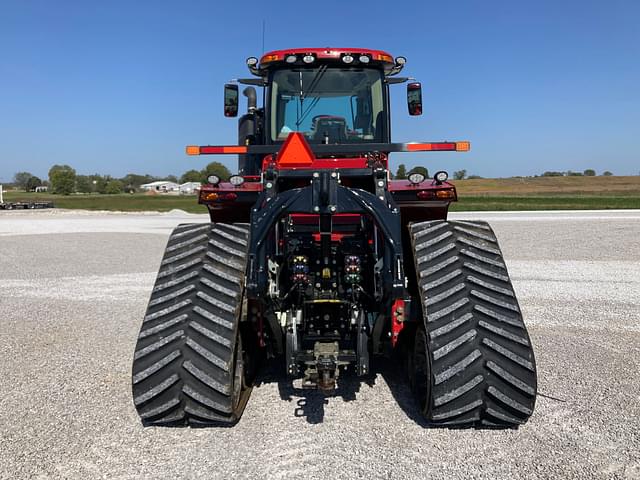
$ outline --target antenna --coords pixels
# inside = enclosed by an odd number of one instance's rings
[[[265,52],[265,37],[266,23],[265,19],[263,19],[262,24],[262,52],[263,56]]]

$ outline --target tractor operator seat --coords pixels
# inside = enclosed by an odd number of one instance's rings
[[[327,138],[329,144],[341,143],[347,141],[347,123],[344,117],[327,115],[318,115],[312,118],[312,135],[311,139],[312,143],[323,143]]]

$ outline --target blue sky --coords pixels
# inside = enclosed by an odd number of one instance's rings
[[[404,73],[422,80],[425,116],[407,116],[403,85],[392,87],[393,137],[395,141],[471,140],[472,153],[395,154],[391,166],[424,164],[430,169],[460,170],[485,176],[531,175],[548,170],[610,170],[619,175],[640,173],[640,2],[633,0],[496,1],[488,0],[440,2],[300,2],[128,1],[0,0],[0,181],[9,182],[15,172],[26,170],[43,177],[54,163],[67,163],[83,174],[98,173],[121,176],[129,172],[178,175],[191,168],[200,168],[215,157],[186,157],[183,149],[186,144],[227,144],[236,142],[236,122],[222,116],[222,85],[229,79],[247,75],[244,58],[262,53],[262,20],[266,22],[265,49],[313,46],[349,46],[381,49],[409,58]],[[234,157],[219,157],[234,171]]]

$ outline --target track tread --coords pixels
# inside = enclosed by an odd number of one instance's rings
[[[178,316],[168,320],[155,326],[144,329],[139,333],[139,338],[145,338],[151,335],[153,335],[165,330],[173,326],[182,323],[187,317],[186,313]]]
[[[165,253],[171,252],[182,249],[186,246],[196,243],[200,243],[203,240],[207,239],[209,237],[205,234],[201,234],[191,238],[189,238],[183,241],[166,246]]]
[[[430,313],[427,319],[428,321],[432,322],[437,320],[448,315],[469,303],[469,298],[463,298],[451,304],[434,311]]]
[[[133,383],[135,384],[145,379],[154,373],[158,371],[163,367],[181,355],[180,350],[175,350],[170,353],[144,370],[133,376]]]
[[[452,427],[516,427],[526,422],[534,410],[537,386],[535,360],[531,344],[497,240],[490,226],[484,222],[460,221],[428,221],[410,225],[410,230],[420,298],[425,316],[424,323],[430,366],[430,379],[423,379],[430,384],[430,394],[423,411],[427,419],[432,425]]]
[[[163,266],[171,264],[189,257],[200,253],[205,250],[207,246],[201,245],[188,250],[166,258],[162,260],[161,265]]]
[[[188,285],[180,289],[164,295],[157,297],[149,302],[149,306],[154,306],[160,304],[165,303],[189,292],[196,289],[195,285]]]
[[[190,268],[197,264],[202,262],[202,258],[195,258],[195,259],[177,266],[161,269],[158,274],[158,279],[173,275],[179,272]]]
[[[449,354],[462,345],[467,342],[472,340],[476,337],[477,333],[476,329],[471,329],[462,334],[458,337],[450,342],[439,348],[432,353],[434,359],[438,360],[444,356]]]
[[[432,267],[427,268],[420,271],[421,278],[425,276],[431,275],[436,272],[459,260],[459,256],[454,256],[446,259],[442,262],[437,264]]]
[[[164,290],[186,282],[194,277],[198,276],[198,271],[192,271],[180,277],[178,277],[164,283],[158,284],[154,286],[153,291],[156,292]]]
[[[473,315],[470,313],[466,313],[458,318],[455,318],[449,322],[444,324],[440,327],[429,331],[429,336],[432,340],[440,336],[448,333],[456,329],[465,323],[473,319]]]
[[[249,231],[247,225],[209,224],[179,225],[170,236],[139,336],[134,356],[132,383],[134,402],[144,425],[173,425],[178,426],[231,424],[238,420],[246,402],[238,402],[233,393],[236,351],[244,287],[244,279]]]
[[[152,321],[170,314],[192,303],[190,299],[186,299],[176,303],[170,306],[154,312],[152,313],[147,313],[144,318],[144,322]]]

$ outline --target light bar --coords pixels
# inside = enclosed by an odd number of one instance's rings
[[[366,152],[413,152],[436,151],[456,151],[465,152],[470,150],[470,144],[467,140],[460,142],[427,142],[405,143],[384,143],[324,144],[312,144],[307,147],[315,154],[322,155],[359,154]],[[206,146],[187,146],[185,152],[189,155],[226,154],[256,154],[261,155],[279,153],[284,145],[274,144],[272,145],[252,145]]]

